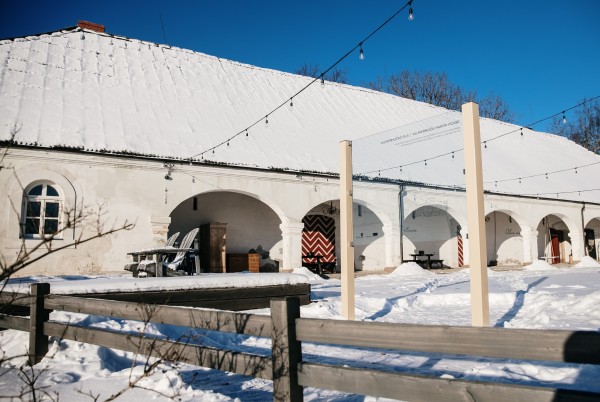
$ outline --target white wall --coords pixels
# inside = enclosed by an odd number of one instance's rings
[[[121,272],[124,264],[130,261],[127,252],[149,247],[164,241],[168,233],[207,221],[225,221],[230,224],[229,239],[230,251],[243,252],[260,244],[287,265],[280,268],[294,268],[301,263],[301,219],[313,208],[339,198],[338,180],[324,177],[206,165],[175,164],[172,174],[173,180],[165,180],[163,161],[12,147],[5,160],[7,168],[0,170],[0,253],[8,260],[14,258],[22,246],[33,247],[38,241],[19,239],[19,219],[23,188],[37,180],[47,180],[60,186],[67,209],[86,210],[101,210],[100,223],[105,231],[127,221],[136,223],[134,228],[67,249],[42,260],[23,273],[74,274]],[[357,266],[363,269],[380,269],[397,265],[400,260],[400,216],[404,219],[405,230],[416,230],[404,234],[404,259],[415,250],[433,251],[449,265],[456,265],[456,225],[467,231],[464,192],[413,187],[405,187],[402,212],[399,205],[400,186],[367,182],[354,182],[354,202],[363,206],[363,216],[358,218],[355,204],[355,238],[357,250]],[[565,245],[567,255],[572,252],[576,262],[583,254],[582,203],[519,198],[486,194],[486,213],[497,211],[509,212],[521,230],[538,230],[538,240],[545,234],[538,227],[543,217],[550,215],[560,217],[571,238]],[[57,247],[67,244],[77,238],[93,235],[97,229],[97,220],[89,220],[67,231],[61,240],[54,242]],[[515,236],[499,237],[498,260],[518,258],[520,246]],[[585,220],[600,232],[600,206],[586,204],[584,212]],[[193,196],[198,196],[200,210],[190,216],[183,212],[191,210],[190,201]],[[542,255],[545,245],[535,241],[539,246],[538,255]],[[416,211],[417,219],[412,223],[412,211]],[[429,214],[437,209],[444,213]]]

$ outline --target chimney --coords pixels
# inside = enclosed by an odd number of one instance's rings
[[[77,26],[81,28],[90,30],[98,32],[105,32],[105,26],[103,25],[81,20],[79,20]]]

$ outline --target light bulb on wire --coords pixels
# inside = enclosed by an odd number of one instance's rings
[[[412,6],[412,1],[410,1],[409,4],[409,12],[408,19],[411,21],[415,20],[414,19],[413,11]]]
[[[364,52],[362,48],[362,44],[361,42],[359,54],[359,58],[360,60],[364,60]]]
[[[567,122],[566,116],[564,111],[563,110],[563,115],[562,120],[563,124],[566,124]]]

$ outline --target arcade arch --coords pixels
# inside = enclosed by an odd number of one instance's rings
[[[426,205],[418,208],[408,213],[403,220],[402,233],[404,237],[404,243],[403,248],[404,252],[403,261],[408,261],[412,260],[411,254],[415,254],[421,251],[434,254],[434,258],[444,260],[444,265],[454,267],[462,265],[463,262],[459,250],[462,250],[462,242],[461,231],[463,230],[459,220],[446,209],[431,205]]]
[[[572,254],[572,245],[570,235],[570,230],[562,215],[549,214],[542,218],[537,227],[538,237],[538,258],[545,259],[548,263],[553,264],[568,262]]]
[[[259,247],[269,252],[269,261],[261,258],[261,267],[268,263],[278,266],[283,257],[281,225],[282,221],[276,212],[260,200],[245,194],[226,191],[216,191],[195,195],[185,200],[172,210],[170,216],[169,235],[178,232],[184,234],[195,228],[208,223],[226,223],[226,254],[244,254]]]
[[[600,218],[593,218],[586,224],[585,229],[585,245],[586,255],[591,257],[596,260],[600,260]]]
[[[488,263],[489,266],[502,265],[520,265],[523,261],[523,239],[521,235],[521,227],[515,218],[512,215],[500,210],[488,213],[485,217],[486,239]]]

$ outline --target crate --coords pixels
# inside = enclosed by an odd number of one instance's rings
[[[255,253],[250,253],[246,254],[227,254],[227,272],[237,272],[248,271],[258,273],[260,266],[260,258],[259,254]]]

